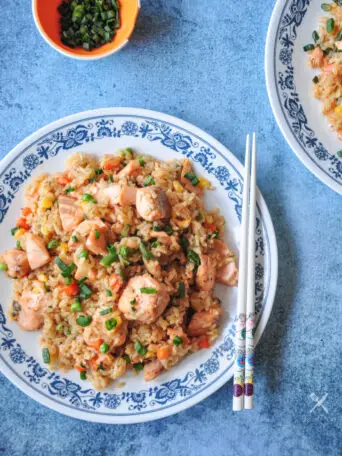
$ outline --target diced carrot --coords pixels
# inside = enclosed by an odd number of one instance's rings
[[[118,293],[123,285],[123,281],[121,277],[118,274],[114,273],[109,278],[109,282],[110,288],[114,291],[112,292]]]
[[[26,207],[22,208],[22,213],[23,217],[26,217],[32,213],[31,209],[29,207]]]
[[[64,175],[65,176],[59,176],[57,180],[60,185],[64,186],[71,182],[71,180],[68,176]]]
[[[161,347],[157,349],[157,357],[159,360],[163,360],[168,358],[172,353],[172,348],[171,346],[167,346],[165,347]]]
[[[96,350],[99,350],[101,345],[102,345],[103,341],[102,339],[98,339],[90,341],[87,345]]]
[[[99,365],[98,356],[97,354],[96,356],[95,356],[89,360],[89,363],[92,370],[97,371]]]
[[[87,369],[81,366],[77,365],[76,364],[75,369],[80,372],[85,372]]]
[[[217,228],[215,224],[213,224],[205,222],[204,225],[205,228],[209,230],[209,231],[213,233]]]
[[[23,229],[27,231],[32,227],[27,223],[26,218],[22,217],[18,219],[17,218],[16,226]]]
[[[211,347],[210,346],[210,345],[209,341],[207,337],[202,338],[199,342],[199,347],[202,349]]]
[[[69,297],[76,296],[79,292],[79,285],[75,282],[71,283],[71,284],[64,287],[63,288],[64,293],[66,293]]]

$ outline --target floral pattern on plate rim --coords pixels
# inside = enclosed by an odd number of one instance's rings
[[[32,152],[32,144],[16,160],[23,160],[19,170],[11,165],[0,175],[0,223],[2,223],[13,199],[21,186],[31,175],[32,171],[45,161],[55,156],[61,151],[70,149],[105,138],[113,138],[125,136],[139,137],[148,141],[158,141],[164,146],[191,159],[213,175],[226,192],[228,197],[233,202],[237,218],[241,219],[242,184],[241,180],[233,176],[226,166],[215,166],[213,161],[217,156],[208,144],[200,146],[201,141],[194,140],[192,134],[185,134],[171,124],[143,117],[140,121],[125,120],[120,124],[115,118],[124,118],[124,115],[109,115],[96,119],[87,119],[82,122],[75,122],[68,126],[59,128],[48,134],[36,143],[36,151]],[[22,366],[24,376],[34,389],[39,386],[38,392],[46,391],[49,395],[63,404],[86,411],[98,413],[106,409],[111,413],[125,402],[132,415],[149,408],[153,411],[158,411],[167,404],[173,404],[177,400],[183,400],[204,389],[211,378],[220,370],[220,362],[224,359],[233,362],[234,352],[234,345],[233,341],[235,329],[234,323],[228,330],[222,343],[214,349],[209,358],[193,371],[187,372],[184,378],[175,378],[170,381],[135,392],[124,391],[117,393],[99,392],[82,386],[41,366],[35,358],[28,355],[14,337],[13,333],[6,325],[6,316],[0,304],[0,352],[6,354],[11,363]],[[262,221],[257,216],[256,225],[256,307],[257,319],[261,315],[264,301],[266,302],[268,291],[264,284],[264,262],[265,250]],[[127,116],[131,119],[139,116]]]
[[[285,4],[279,21],[274,50],[274,75],[280,103],[285,118],[291,131],[304,151],[315,164],[330,177],[340,184],[342,184],[342,160],[335,155],[330,153],[318,139],[309,124],[295,86],[294,77],[293,53],[298,29],[302,23],[304,17],[312,0],[288,0]]]

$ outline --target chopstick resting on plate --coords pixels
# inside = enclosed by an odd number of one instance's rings
[[[256,205],[256,136],[253,132],[252,145],[252,160],[250,152],[250,136],[247,134],[246,143],[245,166],[242,211],[241,236],[238,296],[238,300],[236,321],[235,344],[234,381],[233,386],[233,410],[253,409],[254,387],[254,333],[255,311],[255,217],[256,213],[255,209]]]

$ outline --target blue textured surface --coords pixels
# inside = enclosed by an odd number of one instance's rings
[[[81,422],[55,413],[32,401],[0,375],[1,444],[0,454],[11,455],[117,454],[134,456],[149,455],[300,455],[341,454],[342,410],[340,323],[342,261],[340,252],[342,237],[341,197],[323,185],[302,166],[288,147],[277,127],[268,102],[264,80],[263,60],[266,31],[273,5],[272,1],[257,2],[249,0],[237,3],[214,0],[195,1],[191,0],[144,0],[135,32],[129,45],[120,53],[102,61],[91,63],[79,62],[62,57],[43,42],[33,23],[29,1],[12,0],[2,12],[0,68],[1,157],[26,136],[52,120],[82,110],[108,106],[135,106],[159,110],[178,116],[199,126],[224,143],[241,159],[244,146],[244,134],[251,129],[259,132],[259,183],[273,218],[279,245],[279,285],[273,313],[257,351],[256,410],[235,415],[231,410],[232,386],[231,382],[205,401],[189,410],[161,421],[131,426],[111,426]],[[309,393],[328,394],[325,404],[329,413],[320,408],[309,414],[314,405]]]

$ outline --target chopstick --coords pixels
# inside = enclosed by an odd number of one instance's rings
[[[246,144],[242,214],[240,256],[239,273],[239,281],[237,311],[236,321],[235,344],[234,379],[233,388],[233,410],[236,411],[253,408],[253,397],[254,351],[254,335],[253,331],[254,327],[255,303],[255,277],[255,223],[256,181],[256,136],[253,132],[252,147],[252,167],[250,172],[251,163],[250,148],[250,135],[246,136]]]

